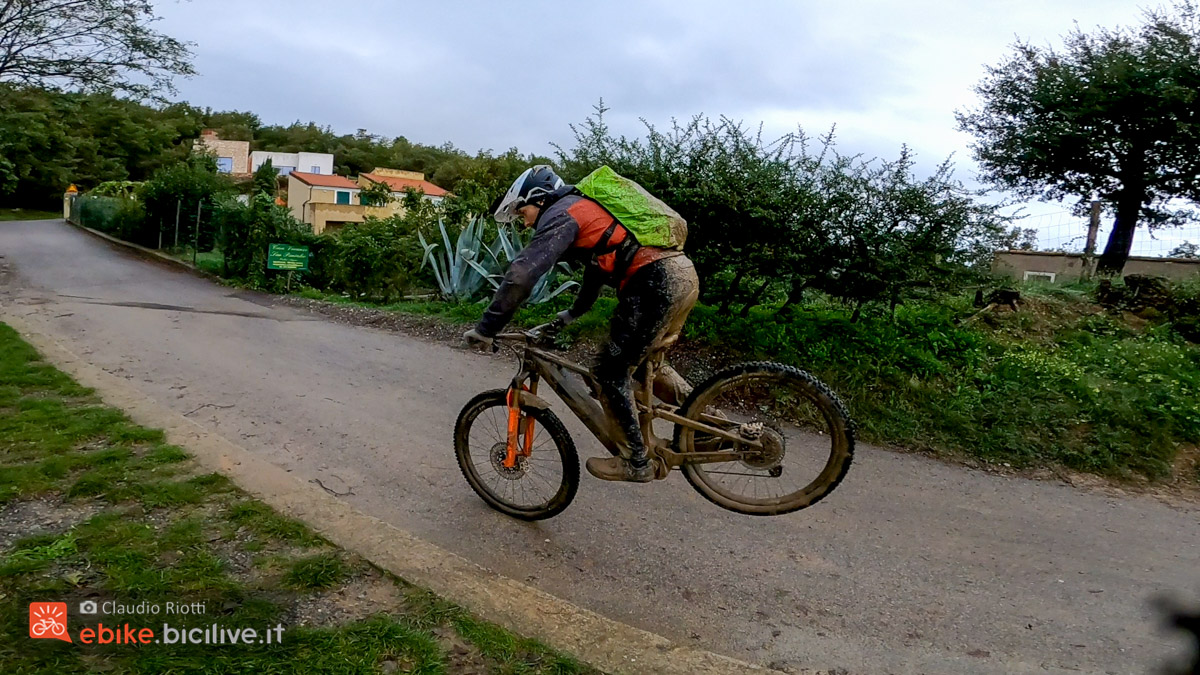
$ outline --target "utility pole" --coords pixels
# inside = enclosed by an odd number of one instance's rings
[[[1091,201],[1091,210],[1086,245],[1084,255],[1084,278],[1089,279],[1093,276],[1094,268],[1094,257],[1097,237],[1100,221],[1101,205],[1098,200]]]

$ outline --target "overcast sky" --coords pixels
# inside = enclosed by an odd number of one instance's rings
[[[451,143],[470,152],[485,149],[551,154],[550,141],[569,142],[569,124],[583,120],[602,96],[609,108],[609,125],[620,134],[641,135],[640,117],[659,126],[697,114],[732,117],[777,136],[800,127],[815,137],[836,123],[839,150],[893,159],[905,143],[915,150],[923,171],[954,154],[958,177],[969,182],[975,173],[967,136],[955,130],[953,111],[976,104],[973,86],[1008,53],[1016,38],[1057,46],[1076,21],[1085,29],[1138,24],[1143,9],[1160,3],[1099,0],[927,1],[782,2],[778,0],[597,2],[485,1],[157,0],[161,31],[194,43],[196,77],[178,81],[179,97],[196,105],[256,112],[265,123],[316,122],[347,134],[359,129],[428,144]],[[1066,207],[1038,207],[1042,214]]]

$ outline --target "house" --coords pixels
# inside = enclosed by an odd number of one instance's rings
[[[377,168],[374,172],[361,174],[356,180],[341,176],[301,171],[289,171],[287,203],[293,216],[302,222],[310,225],[316,234],[336,231],[347,223],[361,223],[368,217],[385,218],[405,212],[401,202],[406,188],[415,188],[423,192],[427,201],[440,202],[449,192],[425,180],[423,173]],[[387,205],[377,206],[362,205],[361,189],[374,183],[383,183],[391,189],[394,200]]]
[[[368,217],[386,218],[404,211],[398,202],[383,206],[363,206],[360,201],[360,186],[358,182],[342,176],[292,171],[288,175],[288,207],[294,217],[311,226],[315,234],[338,230],[347,223],[361,223]]]
[[[278,175],[287,175],[294,171],[323,175],[333,175],[334,158],[332,154],[303,152],[290,153],[255,151],[250,154],[251,171],[257,171],[266,161],[270,160]]]
[[[359,187],[368,187],[370,183],[385,183],[392,189],[393,198],[402,199],[406,189],[414,188],[423,192],[425,199],[439,204],[448,192],[442,188],[427,181],[423,173],[384,168],[377,168],[373,171],[359,175],[358,180]]]
[[[194,141],[193,147],[195,151],[210,154],[216,157],[218,172],[228,174],[249,174],[248,162],[250,151],[248,141],[221,140],[214,129],[203,129],[200,137]]]

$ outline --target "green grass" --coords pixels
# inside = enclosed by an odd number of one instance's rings
[[[224,271],[224,253],[216,250],[198,253],[193,256],[192,248],[167,248],[162,251],[173,257],[188,263],[194,263],[198,269],[217,276],[221,275]]]
[[[52,219],[59,220],[63,220],[61,211],[47,211],[24,209],[0,209],[0,221],[46,220]]]
[[[31,531],[0,552],[0,636],[0,673],[112,672],[129,673],[375,673],[386,667],[396,672],[442,674],[481,672],[562,674],[595,672],[532,641],[471,617],[466,611],[375,570],[364,561],[334,547],[301,524],[246,496],[220,474],[198,474],[185,451],[165,443],[161,432],[140,428],[47,364],[7,326],[0,324],[0,463],[0,510],[34,498],[65,509],[83,509],[56,527]],[[282,643],[231,647],[155,643],[131,648],[78,643],[81,624],[94,627],[97,621],[71,617],[73,644],[28,638],[28,602],[105,597],[129,603],[203,602],[208,609],[203,616],[171,618],[174,626],[218,626],[259,631],[282,626]],[[395,585],[398,598],[411,600],[371,609],[371,615],[319,627],[298,625],[294,615],[303,604],[341,595],[348,582]],[[136,614],[119,619],[135,626],[161,628],[164,615]],[[473,657],[465,662],[457,645],[468,644]],[[253,563],[248,571],[233,550],[249,556]]]
[[[831,385],[847,401],[864,440],[1027,467],[1053,465],[1114,477],[1168,479],[1181,446],[1200,444],[1200,346],[1188,343],[1167,324],[1137,328],[1091,304],[1087,287],[1025,289],[1027,304],[1018,312],[993,313],[964,324],[977,310],[966,297],[900,307],[894,316],[873,313],[852,324],[841,307],[813,306],[783,318],[764,308],[754,309],[746,319],[719,315],[713,308],[697,307],[684,333],[692,342],[712,351],[723,350],[735,359],[773,359],[808,369]]]
[[[336,553],[324,553],[293,561],[284,578],[284,583],[292,588],[301,589],[322,589],[331,587],[340,583],[348,576],[349,571],[341,556]]]
[[[215,275],[220,275],[224,270],[224,255],[219,251],[200,252],[196,257],[195,264],[200,269]]]

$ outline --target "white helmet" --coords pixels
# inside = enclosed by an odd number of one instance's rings
[[[501,200],[494,216],[497,221],[503,223],[514,222],[519,218],[517,209],[528,204],[533,203],[550,195],[565,184],[548,165],[538,165],[525,170],[515,181]]]

